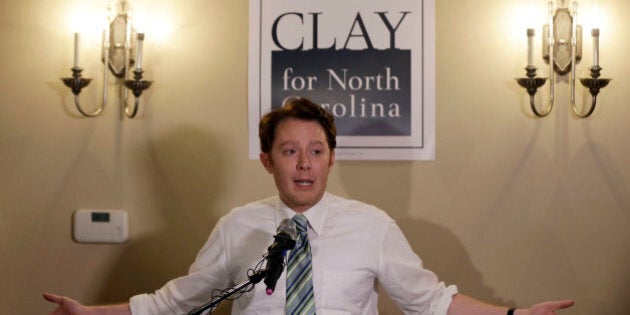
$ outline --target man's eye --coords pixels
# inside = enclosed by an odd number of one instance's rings
[[[284,155],[293,155],[296,151],[293,149],[288,149],[283,151]]]

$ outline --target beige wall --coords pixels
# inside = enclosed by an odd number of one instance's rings
[[[162,10],[174,32],[165,40],[155,41],[148,32],[145,48],[146,77],[156,82],[146,93],[138,119],[121,119],[116,99],[112,97],[104,115],[96,119],[78,118],[70,93],[57,78],[68,76],[72,60],[71,35],[65,19],[73,1],[23,1],[1,1],[0,12],[0,314],[44,314],[53,308],[39,297],[44,290],[69,295],[89,304],[121,301],[133,294],[154,290],[170,278],[184,273],[218,217],[234,206],[275,193],[273,183],[257,162],[247,159],[247,1],[153,1],[153,8]],[[578,304],[566,314],[626,314],[630,306],[630,241],[630,146],[626,145],[629,132],[630,67],[629,2],[625,0],[604,0],[608,29],[602,28],[601,40],[603,75],[614,79],[601,95],[601,105],[591,119],[579,120],[569,115],[567,77],[558,78],[556,109],[546,119],[535,119],[528,113],[525,93],[512,79],[524,75],[525,37],[513,24],[523,1],[471,1],[437,0],[437,159],[429,162],[338,162],[329,186],[331,192],[377,204],[397,220],[426,265],[463,292],[491,302],[525,306],[544,299],[575,298]],[[123,209],[130,213],[132,238],[126,245],[90,245],[74,243],[71,238],[71,214],[78,208]],[[85,49],[85,75],[98,78],[97,49]],[[81,97],[86,103],[95,104],[100,77]],[[383,314],[397,314],[395,307],[385,300],[381,305]],[[590,39],[586,36],[584,61],[590,61]],[[579,76],[583,76],[590,62],[582,62]],[[585,95],[579,86],[578,101]]]

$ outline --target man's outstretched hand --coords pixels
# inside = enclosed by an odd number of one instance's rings
[[[99,306],[85,306],[73,299],[66,297],[48,293],[44,293],[43,296],[47,301],[57,304],[58,306],[50,315],[131,315],[131,311],[128,304],[109,305]]]
[[[65,297],[48,293],[44,293],[43,296],[47,301],[58,304],[58,307],[49,315],[77,315],[88,314],[87,308],[78,302],[72,299]]]
[[[525,314],[532,315],[555,315],[557,310],[564,309],[568,308],[574,305],[574,300],[562,300],[560,301],[554,301],[546,302],[534,305],[527,310],[529,311]],[[517,311],[515,315],[519,314]]]

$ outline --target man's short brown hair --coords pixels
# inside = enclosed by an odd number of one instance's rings
[[[260,147],[262,152],[266,153],[270,153],[275,137],[275,132],[278,125],[284,120],[288,118],[292,118],[309,121],[316,121],[321,125],[326,135],[329,148],[332,152],[336,146],[336,127],[334,123],[334,117],[319,105],[305,98],[295,98],[284,105],[271,111],[261,118],[259,125],[259,131]]]

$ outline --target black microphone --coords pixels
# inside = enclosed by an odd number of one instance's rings
[[[266,291],[267,295],[273,294],[277,282],[284,268],[284,263],[286,251],[295,248],[297,233],[296,223],[290,219],[284,219],[277,228],[277,233],[274,237],[275,241],[268,249],[266,269],[266,273],[264,281],[267,287]]]

